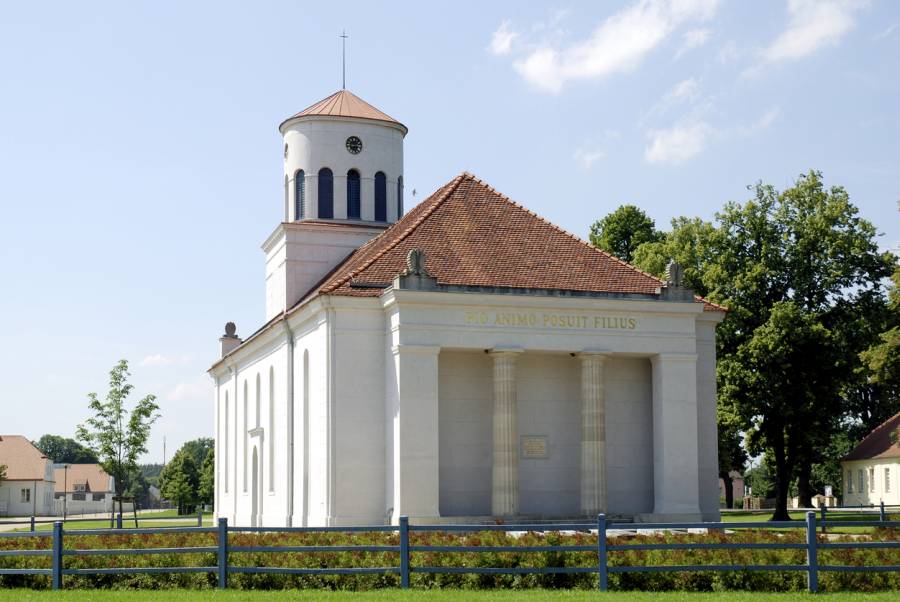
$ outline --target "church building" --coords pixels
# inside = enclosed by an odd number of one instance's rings
[[[284,140],[284,219],[264,242],[266,314],[261,326],[242,340],[231,322],[220,339],[221,356],[208,371],[215,383],[215,511],[236,525],[309,526],[396,524],[402,514],[419,523],[595,517],[599,512],[632,520],[716,520],[719,516],[716,414],[715,330],[725,310],[700,298],[682,285],[680,267],[673,263],[664,281],[649,275],[557,227],[465,172],[404,213],[403,144],[408,128],[345,89],[286,119],[279,128]]]

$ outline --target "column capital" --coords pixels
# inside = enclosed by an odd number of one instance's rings
[[[505,356],[509,357],[513,357],[518,355],[524,352],[524,349],[520,347],[508,346],[498,346],[488,350],[488,353],[493,356],[503,357]]]
[[[582,360],[596,360],[603,361],[609,358],[613,355],[612,352],[605,350],[586,349],[581,351],[573,353],[573,356]]]

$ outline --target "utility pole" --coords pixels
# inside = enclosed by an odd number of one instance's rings
[[[338,37],[342,38],[342,89],[346,89],[346,39],[350,36],[347,36],[345,30],[342,30],[342,34]]]

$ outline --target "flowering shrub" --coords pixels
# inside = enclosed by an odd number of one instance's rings
[[[410,546],[518,546],[575,545],[592,547],[590,552],[411,552],[412,567],[596,567],[596,537],[589,534],[529,533],[517,537],[501,532],[490,531],[473,533],[411,532]],[[747,590],[762,591],[804,591],[807,579],[804,571],[740,571],[642,573],[610,573],[609,586],[611,590],[688,591]],[[609,566],[805,564],[805,549],[681,549],[609,551]],[[596,589],[596,574],[497,575],[412,573],[411,586],[420,588],[507,589],[544,588]],[[397,551],[349,552],[231,552],[230,566],[333,568],[399,566]],[[229,574],[229,586],[242,589],[315,588],[356,591],[399,586],[399,574],[326,575]],[[310,533],[230,533],[229,546],[273,546],[360,545],[399,546],[397,533]],[[67,533],[64,540],[65,549],[187,548],[217,546],[217,534],[173,533],[126,535],[79,536]],[[63,578],[66,588],[181,588],[204,589],[216,587],[216,573],[187,574],[68,575]],[[65,569],[132,567],[216,567],[217,556],[213,551],[135,555],[64,556]],[[759,531],[722,532],[713,530],[706,534],[664,534],[608,538],[608,545],[646,543],[805,543],[804,532],[778,533]],[[863,573],[819,572],[821,591],[870,591],[900,589],[899,573]],[[880,548],[818,549],[818,564],[863,566],[900,564],[900,549]],[[52,559],[45,556],[0,556],[0,568],[50,568]],[[49,588],[48,576],[0,576],[0,587]],[[0,539],[0,550],[51,548],[50,537]],[[897,532],[878,530],[865,540],[898,541]],[[859,537],[843,536],[828,541],[859,541]]]

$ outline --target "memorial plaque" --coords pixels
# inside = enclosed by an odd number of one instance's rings
[[[548,456],[547,436],[526,435],[521,438],[521,454],[524,459],[546,459]]]

